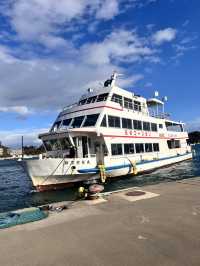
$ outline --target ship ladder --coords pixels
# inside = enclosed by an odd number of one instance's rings
[[[100,164],[98,165],[100,176],[101,182],[104,183],[105,183],[107,176],[106,178],[106,174],[105,165],[104,164]]]

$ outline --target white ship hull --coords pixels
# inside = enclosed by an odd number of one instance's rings
[[[60,159],[45,159],[41,160],[34,160],[24,161],[24,164],[32,180],[33,184],[38,191],[42,191],[58,189],[66,187],[72,185],[77,182],[85,181],[91,178],[99,178],[99,171],[95,164],[94,160],[89,165],[85,165],[89,159],[82,165],[78,166],[83,161],[78,159],[71,161],[74,163],[68,162],[67,167],[65,166],[66,160]],[[135,168],[137,174],[153,170],[158,168],[188,160],[192,158],[192,153],[189,152],[184,154],[145,161],[141,161],[136,163]],[[132,160],[125,157],[116,159],[110,164],[105,163],[106,171],[106,175],[108,179],[133,174],[133,168],[131,162]],[[108,160],[112,161],[112,157]],[[72,169],[75,165],[76,169]]]

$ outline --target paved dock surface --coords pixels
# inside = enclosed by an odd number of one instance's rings
[[[130,265],[151,266],[187,266],[200,266],[200,178],[184,180],[180,182],[163,183],[156,185],[141,187],[142,190],[148,191],[160,195],[156,197],[131,202],[122,197],[120,193],[110,195],[107,202],[91,205],[84,203],[77,203],[73,207],[58,214],[53,214],[48,218],[44,220],[0,231],[0,265],[5,266],[33,266],[37,265],[46,266],[50,265],[55,266],[69,265],[78,266],[98,266],[103,265],[126,266]]]

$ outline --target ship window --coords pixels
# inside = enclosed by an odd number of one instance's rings
[[[70,143],[68,139],[66,138],[61,138],[60,141],[60,145],[61,143],[62,150],[66,150],[70,148]]]
[[[96,101],[97,97],[98,96],[92,96],[94,97],[89,97],[87,100],[87,104],[94,103]]]
[[[178,124],[171,122],[167,122],[165,123],[166,125],[167,131],[168,131],[183,132],[183,128],[182,124]]]
[[[113,127],[120,128],[120,118],[118,117],[112,116],[108,116],[108,121],[109,127]]]
[[[181,147],[180,142],[180,140],[176,140],[172,139],[174,140],[167,140],[168,148],[171,149],[180,148]]]
[[[163,129],[161,128],[163,128],[163,124],[159,124],[159,128]]]
[[[111,149],[112,155],[122,155],[122,144],[111,144]]]
[[[153,151],[152,144],[150,143],[146,143],[145,146],[145,152],[152,152]]]
[[[56,121],[58,122],[55,122],[52,128],[52,130],[57,130],[59,127],[61,123],[61,121]]]
[[[86,104],[87,99],[88,98],[84,99],[80,101],[79,100],[79,105],[83,105]]]
[[[134,154],[134,144],[124,144],[124,153],[127,154]]]
[[[133,103],[132,99],[126,98],[124,98],[124,107],[129,109],[133,109]]]
[[[63,126],[69,126],[72,120],[72,118],[68,119],[63,120]]]
[[[51,146],[53,151],[58,150],[62,149],[61,148],[59,141],[56,139],[52,139],[51,141],[50,139]]]
[[[81,125],[83,121],[84,117],[85,116],[78,116],[80,117],[75,117],[73,123],[72,122],[72,127],[77,128],[79,128]]]
[[[130,119],[122,118],[122,128],[132,129],[132,120]]]
[[[43,141],[45,147],[47,151],[52,151],[52,149],[51,144],[49,140],[44,140],[46,141]]]
[[[156,132],[157,130],[157,124],[155,123],[151,123],[151,130]]]
[[[97,99],[97,102],[104,101],[106,101],[108,97],[108,93],[104,93],[106,94],[100,94]]]
[[[111,99],[111,101],[118,103],[122,106],[122,96],[115,94],[114,93]]]
[[[143,130],[146,131],[150,131],[150,123],[148,122],[143,122]]]
[[[144,151],[144,145],[140,143],[136,143],[135,145],[135,149],[136,153],[143,153]]]
[[[139,111],[141,111],[141,102],[138,101],[134,101],[134,110]]]
[[[105,114],[101,123],[101,127],[107,127],[107,121],[106,116]]]
[[[133,120],[133,128],[137,130],[142,130],[142,122],[138,120]]]
[[[180,148],[181,147],[180,142],[180,140],[175,140],[175,148]]]
[[[154,152],[159,152],[159,144],[157,143],[153,143],[153,148]]]
[[[99,114],[93,114],[91,115],[87,115],[87,117],[83,125],[83,127],[95,126],[96,123],[99,116]]]

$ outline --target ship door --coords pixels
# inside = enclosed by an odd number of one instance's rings
[[[87,136],[82,136],[82,146],[83,158],[84,158],[88,156],[88,140]]]

